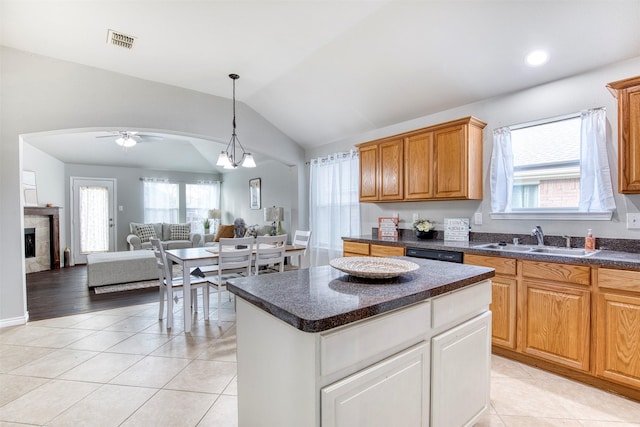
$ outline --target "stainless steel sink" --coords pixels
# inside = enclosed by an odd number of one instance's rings
[[[477,248],[489,249],[496,250],[516,252],[527,252],[531,251],[532,247],[525,245],[516,245],[510,244],[502,245],[495,243],[486,244],[475,246]]]
[[[532,248],[530,252],[535,253],[542,253],[551,255],[572,256],[576,256],[580,257],[592,255],[596,251],[586,251],[585,249],[577,248],[570,248],[548,247],[535,247],[537,248]]]
[[[599,251],[587,251],[581,248],[569,248],[546,246],[539,246],[519,245],[507,244],[490,243],[486,244],[482,244],[474,246],[475,248],[493,250],[503,252],[511,252],[539,254],[572,257],[584,257],[591,256]]]

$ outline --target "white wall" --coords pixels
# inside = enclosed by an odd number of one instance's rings
[[[60,259],[63,263],[63,249],[68,246],[66,235],[66,222],[64,221],[66,205],[65,190],[65,165],[60,161],[27,143],[23,143],[23,169],[36,172],[36,179],[38,199],[38,205],[43,206],[49,203],[62,208],[60,222]]]
[[[297,167],[289,167],[275,161],[270,161],[257,165],[256,169],[239,168],[231,172],[224,174],[221,194],[222,224],[232,224],[236,217],[243,218],[248,226],[256,224],[262,227],[271,224],[264,221],[263,208],[275,206],[284,208],[284,219],[282,226],[290,241],[293,234],[300,224],[297,213]],[[249,202],[249,179],[261,178],[261,210],[250,209]]]
[[[24,323],[27,316],[23,259],[23,209],[20,194],[23,159],[20,135],[31,133],[70,129],[121,128],[140,128],[192,136],[227,143],[230,131],[227,118],[232,106],[230,99],[218,97],[126,76],[115,73],[0,47],[0,217],[0,272],[0,327]],[[243,119],[243,140],[246,148],[254,153],[275,154],[286,164],[302,166],[305,162],[301,147],[244,104],[239,103],[237,108]]]
[[[388,203],[363,203],[361,208],[362,234],[369,234],[377,224],[377,217],[399,213],[402,228],[411,228],[413,213],[418,213],[423,217],[436,220],[439,224],[441,230],[444,217],[462,217],[473,218],[474,212],[482,212],[483,225],[472,225],[472,230],[478,232],[509,233],[528,233],[533,225],[540,224],[547,235],[558,235],[585,236],[587,228],[592,228],[597,237],[640,239],[640,230],[626,230],[626,212],[640,212],[640,195],[625,196],[617,193],[617,101],[605,87],[607,83],[638,75],[640,68],[640,56],[593,72],[571,77],[527,90],[460,107],[346,138],[340,141],[307,151],[307,158],[316,158],[333,152],[349,150],[356,144],[471,115],[487,123],[484,133],[483,179],[484,197],[483,201],[455,201]],[[587,109],[606,106],[608,125],[608,151],[617,208],[612,221],[545,221],[523,220],[491,220],[489,170],[492,147],[492,130],[498,127],[552,117]]]

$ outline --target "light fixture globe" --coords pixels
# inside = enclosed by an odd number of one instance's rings
[[[221,152],[216,163],[216,166],[223,166],[224,169],[235,169],[239,166],[250,168],[256,167],[255,161],[251,153],[246,152],[239,140],[236,133],[236,112],[235,89],[235,81],[240,78],[238,74],[230,74],[229,76],[233,81],[233,118],[232,123],[233,129],[231,138],[225,150]]]
[[[132,136],[129,132],[125,131],[124,132],[120,132],[120,136],[115,140],[116,144],[124,148],[129,148],[134,146],[138,143],[137,142]]]

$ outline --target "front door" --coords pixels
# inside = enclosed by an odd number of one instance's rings
[[[93,179],[72,177],[72,205],[73,211],[71,228],[72,240],[72,251],[74,264],[86,264],[86,256],[91,253],[110,252],[115,250],[115,200],[114,195],[115,179],[103,179],[99,178]]]

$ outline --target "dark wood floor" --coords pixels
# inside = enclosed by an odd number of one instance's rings
[[[158,301],[158,289],[153,288],[101,294],[96,294],[87,287],[87,273],[85,265],[27,274],[26,279],[27,307],[30,320],[39,320],[80,313],[90,312]]]

